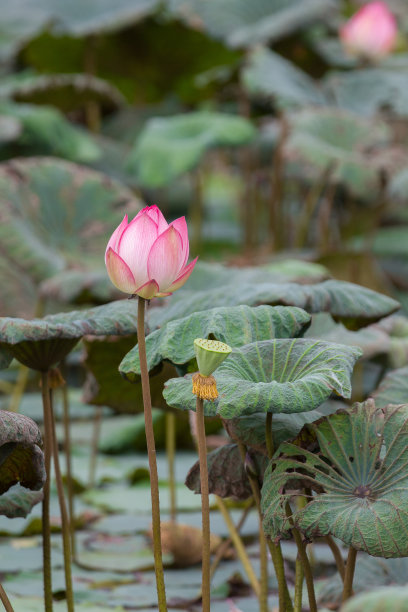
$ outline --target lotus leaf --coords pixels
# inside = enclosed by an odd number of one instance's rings
[[[254,308],[247,306],[237,306],[230,308],[224,307],[211,309],[207,311],[195,313],[181,319],[167,323],[164,327],[149,334],[146,339],[146,349],[149,371],[164,360],[169,361],[174,364],[185,364],[194,358],[194,339],[199,338],[207,338],[210,334],[216,339],[233,347],[237,347],[254,341],[275,338],[295,337],[301,335],[310,323],[310,315],[298,308],[261,306]],[[138,352],[138,345],[125,356],[120,366],[121,373],[130,380],[134,380],[136,374],[140,374],[140,366]]]
[[[218,415],[225,419],[262,412],[282,413],[294,413],[314,410],[326,400],[333,392],[344,397],[350,397],[351,389],[350,377],[355,362],[361,354],[360,350],[352,347],[317,341],[301,339],[278,339],[251,343],[240,348],[236,348],[214,374],[216,380],[219,397],[211,402],[204,401],[204,408],[208,416]],[[191,390],[191,376],[167,381],[163,395],[169,405],[182,410],[195,410],[195,400]]]
[[[305,507],[294,511],[292,518],[295,526],[309,539],[330,534],[356,549],[368,552],[371,556],[390,557],[408,556],[408,532],[406,528],[406,516],[408,512],[408,448],[406,442],[408,431],[408,404],[377,408],[372,399],[362,404],[355,404],[350,410],[342,410],[306,427],[295,442],[282,444],[267,469],[262,490],[262,507],[264,518],[264,529],[272,538],[289,537],[291,525],[285,511],[286,504],[293,495],[293,489],[303,485],[314,491]],[[309,443],[319,448],[309,449]]]

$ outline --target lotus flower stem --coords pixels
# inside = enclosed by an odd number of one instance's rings
[[[264,573],[262,570],[262,564],[267,564],[266,549],[264,555],[262,541],[267,543],[270,551],[278,582],[279,598],[279,612],[293,612],[293,608],[288,589],[284,572],[284,567],[282,554],[280,548],[270,541],[266,539],[262,525],[261,501],[259,483],[256,477],[248,473],[249,480],[253,496],[255,501],[259,516],[260,525],[259,530],[261,559],[261,589],[262,587],[262,577]],[[246,447],[242,442],[238,442],[238,445],[242,460],[245,466],[246,452]]]
[[[45,612],[52,612],[53,608],[52,589],[51,558],[50,527],[50,478],[51,466],[52,444],[52,424],[49,408],[48,372],[43,372],[41,382],[44,422],[44,460],[46,476],[46,480],[43,489],[42,515],[43,553],[43,573],[44,595]]]
[[[70,432],[69,409],[69,400],[67,383],[61,389],[62,394],[63,414],[64,438],[64,448],[66,463],[67,486],[68,506],[70,524],[71,538],[71,550],[73,559],[75,559],[76,553],[75,522],[74,499],[74,491],[72,471],[71,452],[71,439]]]
[[[94,413],[93,426],[93,430],[91,448],[91,452],[89,468],[89,487],[92,488],[95,486],[95,482],[97,462],[98,449],[100,436],[102,417],[102,409],[100,406],[96,406]]]
[[[226,505],[223,499],[217,496],[216,497],[216,502],[220,510],[230,535],[232,541],[252,587],[259,600],[261,593],[260,585],[245,549],[245,547],[239,535],[237,527],[234,524],[229,513]]]
[[[168,478],[170,497],[170,515],[171,521],[176,522],[177,518],[176,488],[175,483],[175,453],[176,431],[176,424],[175,413],[168,411],[165,416],[166,424],[166,449],[168,468]]]
[[[51,425],[52,445],[52,450],[58,498],[61,516],[61,522],[63,545],[64,571],[65,576],[66,598],[67,608],[68,612],[74,612],[74,604],[71,565],[72,558],[70,541],[71,535],[70,525],[64,497],[64,491],[62,477],[60,468],[59,457],[58,442],[55,429],[55,421],[53,412],[52,397],[52,391],[49,390],[46,408],[49,413],[49,417]],[[47,372],[46,383],[48,389],[48,374]]]
[[[14,612],[14,610],[6,593],[4,589],[0,583],[0,599],[6,611],[7,612]]]
[[[210,612],[210,521],[209,498],[209,491],[206,442],[205,433],[204,410],[204,403],[202,399],[197,396],[196,403],[196,414],[197,436],[200,470],[201,495],[202,517],[202,612]]]
[[[294,612],[302,612],[302,601],[303,585],[304,577],[303,566],[300,558],[298,554],[295,565],[295,584],[294,607]]]
[[[345,566],[344,561],[339,548],[331,536],[325,536],[325,540],[331,550],[336,563],[337,568],[343,582],[345,578]]]
[[[353,592],[353,583],[357,552],[357,550],[350,546],[346,564],[344,580],[344,586],[343,590],[342,601],[344,602],[352,596]]]
[[[138,301],[138,309],[137,330],[142,390],[144,410],[146,438],[150,473],[151,496],[152,508],[152,523],[153,545],[159,612],[167,612],[167,608],[162,557],[160,521],[160,507],[158,477],[154,434],[153,425],[151,401],[149,376],[146,355],[145,332],[144,326],[145,318],[145,306],[146,300],[139,296]]]
[[[313,576],[305,545],[302,539],[300,532],[293,526],[292,514],[289,502],[286,505],[286,513],[292,526],[292,534],[298,549],[298,554],[302,565],[308,593],[310,612],[317,612],[317,607],[314,588]]]

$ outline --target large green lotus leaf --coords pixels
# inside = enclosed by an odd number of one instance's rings
[[[304,0],[300,3],[295,0],[255,0],[249,4],[244,0],[207,0],[203,3],[199,0],[169,0],[169,10],[194,27],[198,25],[212,36],[219,38],[232,47],[251,47],[257,44],[275,41],[324,17],[334,8],[334,3],[330,0]]]
[[[22,133],[18,140],[23,152],[40,152],[44,154],[54,155],[81,163],[89,163],[98,159],[101,153],[93,139],[83,130],[71,124],[57,109],[50,106],[41,106],[0,101],[0,114],[19,121],[22,127]]]
[[[331,73],[325,80],[324,85],[327,93],[336,103],[339,107],[372,117],[379,111],[385,108],[391,111],[396,115],[403,117],[408,116],[408,93],[406,85],[406,71],[401,71],[386,69],[373,68],[366,69]]]
[[[100,264],[100,258],[106,247],[107,239],[126,213],[135,213],[141,208],[129,190],[105,175],[65,161],[42,157],[38,158],[15,159],[0,165],[0,239],[2,255],[35,281],[39,282],[69,267],[83,269],[96,260]]]
[[[164,360],[170,361],[174,364],[185,364],[194,358],[194,339],[199,338],[207,338],[210,334],[220,341],[234,347],[265,339],[296,337],[302,334],[309,324],[311,317],[304,311],[298,308],[261,306],[254,308],[244,305],[230,308],[226,307],[216,308],[203,312],[198,312],[178,320],[167,323],[164,327],[153,332],[146,337],[146,349],[149,371]],[[130,380],[134,379],[134,374],[140,374],[140,365],[137,345],[124,358],[119,368],[121,373]]]
[[[28,489],[37,490],[41,489],[45,481],[44,457],[41,449],[42,441],[39,429],[35,422],[28,417],[4,410],[0,410],[0,494],[4,493],[14,485],[20,482],[22,486]]]
[[[70,112],[84,107],[89,102],[97,103],[101,111],[110,112],[125,104],[125,100],[120,92],[112,85],[106,81],[91,75],[81,74],[34,74],[29,71],[21,74],[9,76],[3,79],[0,88],[0,97],[10,99],[16,102],[35,104],[44,104],[55,107],[64,112]]]
[[[0,514],[9,518],[25,518],[31,511],[35,505],[42,501],[43,495],[43,491],[32,491],[18,484],[16,484],[0,496]]]
[[[292,115],[289,119],[290,134],[285,146],[285,155],[287,159],[299,163],[303,174],[306,172],[314,178],[321,176],[329,166],[333,168],[329,176],[332,182],[343,185],[354,195],[363,199],[375,199],[380,185],[379,164],[373,162],[372,151],[389,143],[392,134],[386,125],[377,119],[375,121],[362,118],[355,114],[337,109],[326,108],[324,109],[307,109]]]
[[[0,115],[0,145],[10,142],[15,141],[19,138],[22,132],[22,126],[21,122],[17,119],[6,115]]]
[[[6,351],[22,363],[33,369],[44,371],[48,370],[51,366],[60,361],[70,352],[80,338],[86,335],[102,336],[107,335],[127,335],[132,333],[136,330],[137,306],[132,300],[119,300],[119,301],[89,309],[56,314],[30,320],[8,317],[0,318],[0,349]]]
[[[390,372],[385,376],[380,385],[372,394],[378,407],[382,408],[390,404],[399,404],[408,403],[408,365]]]
[[[157,308],[152,308],[148,314],[149,328],[154,329],[174,319],[182,318],[192,313],[216,307],[226,306],[230,307],[242,304],[253,306],[260,304],[296,306],[310,313],[329,312],[335,320],[340,320],[348,327],[354,329],[370,324],[398,310],[400,304],[392,298],[358,285],[343,281],[331,280],[309,285],[270,282],[266,273],[265,280],[257,283],[238,282],[238,278],[234,276],[234,282],[215,289],[196,291],[182,289],[172,296],[168,306]]]
[[[235,349],[214,373],[219,394],[217,400],[203,403],[208,415],[215,413],[226,419],[262,412],[282,413],[294,413],[314,410],[326,400],[333,392],[344,397],[350,397],[351,391],[350,378],[354,364],[361,354],[360,349],[325,342],[301,339],[282,339],[256,342]],[[191,388],[191,377],[168,380],[163,394],[168,404],[176,408],[195,410],[195,400]]]
[[[406,225],[395,225],[397,226],[382,227],[377,231],[370,247],[375,254],[382,257],[386,256],[389,257],[395,256],[407,258],[408,254],[408,244],[407,240],[408,236],[408,229]],[[356,236],[351,243],[357,250],[364,244],[365,238],[362,236]]]
[[[117,412],[133,414],[143,411],[142,389],[140,379],[134,384],[130,384],[119,374],[118,367],[122,359],[135,344],[136,340],[136,334],[130,336],[105,338],[88,338],[84,341],[86,353],[84,364],[89,373],[86,380],[84,398],[87,403],[100,406],[108,406]],[[163,398],[162,393],[165,381],[176,375],[176,371],[169,363],[164,368],[151,374],[150,379],[151,394],[153,407],[166,408],[166,404]],[[134,309],[138,307],[133,303]]]
[[[406,529],[406,517],[408,513],[408,448],[406,442],[408,431],[408,405],[376,407],[372,399],[362,404],[356,404],[348,410],[339,412],[305,427],[297,443],[284,443],[267,469],[262,490],[262,509],[264,517],[264,529],[272,538],[289,537],[291,525],[284,509],[300,481],[316,492],[304,508],[293,512],[294,525],[309,539],[330,534],[358,550],[364,550],[373,556],[388,557],[408,556],[408,533]],[[307,435],[315,437],[318,448],[311,452],[301,440],[307,440]]]
[[[249,55],[248,62],[242,73],[243,83],[250,96],[256,98],[271,100],[280,107],[293,106],[297,107],[312,104],[322,105],[326,103],[326,99],[316,83],[312,78],[289,61],[278,54],[266,48],[258,48]]]
[[[237,444],[227,444],[207,454],[208,478],[209,492],[223,498],[232,498],[238,500],[245,500],[252,496],[252,492],[244,464],[241,458],[238,446]],[[200,467],[198,460],[190,469],[187,475],[185,483],[188,488],[198,494],[201,494]],[[250,455],[259,476],[261,483],[268,459],[266,457],[251,450]]]
[[[274,447],[277,448],[282,442],[290,440],[297,436],[305,424],[314,422],[323,417],[332,414],[342,407],[346,407],[346,404],[337,400],[328,400],[316,409],[306,412],[287,414],[275,414],[273,418],[272,433],[273,437]],[[225,429],[231,438],[236,441],[241,441],[245,446],[249,446],[267,455],[266,438],[265,439],[266,424],[266,413],[256,413],[233,419],[224,419],[223,424]]]
[[[255,130],[251,123],[245,118],[229,114],[205,111],[198,111],[192,113],[152,119],[148,120],[145,126],[128,158],[128,166],[129,172],[134,172],[139,183],[145,187],[155,188],[164,186],[171,182],[180,175],[195,168],[207,150],[215,147],[226,146],[230,147],[242,145],[251,141],[255,134]]]
[[[351,598],[341,608],[341,612],[408,612],[408,587],[394,586],[371,590],[369,593],[364,593]]]

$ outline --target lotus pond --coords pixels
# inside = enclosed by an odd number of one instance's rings
[[[149,612],[303,612],[408,610],[408,9],[405,1],[321,0],[211,0],[21,1],[2,7],[0,41],[0,606],[8,612]]]

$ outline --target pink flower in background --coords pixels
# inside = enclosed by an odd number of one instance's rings
[[[184,285],[194,268],[197,258],[187,265],[189,253],[189,245],[187,225],[184,216],[168,224],[157,206],[143,208],[129,224],[127,214],[111,236],[106,249],[105,262],[109,277],[114,285],[123,292],[130,294],[136,294],[146,299],[169,295]]]
[[[368,59],[377,59],[387,55],[391,52],[395,44],[397,35],[397,25],[395,17],[390,11],[386,3],[381,1],[374,1],[365,5],[356,13],[352,16],[349,20],[340,30],[340,37],[345,47],[350,53],[364,57]]]

